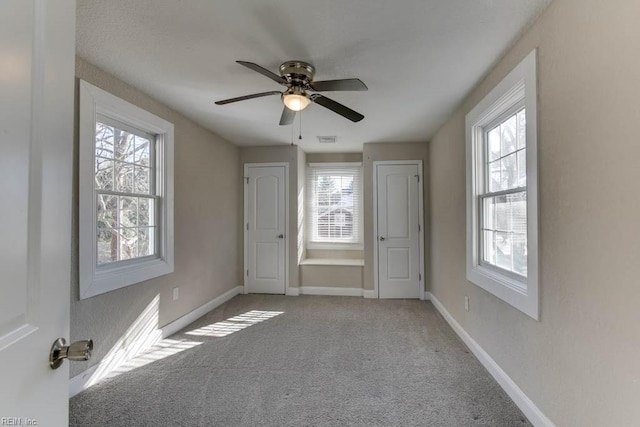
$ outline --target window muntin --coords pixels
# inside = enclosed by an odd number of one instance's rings
[[[331,166],[309,166],[308,173],[308,199],[307,203],[308,211],[308,225],[307,242],[311,244],[361,244],[361,167],[345,165],[346,166],[333,165]]]
[[[96,263],[102,265],[139,258],[158,256],[157,215],[157,205],[159,197],[155,192],[156,185],[155,162],[155,136],[102,115],[96,115],[95,158],[95,178],[94,189],[96,197],[97,252]]]
[[[509,112],[506,117],[488,127],[482,132],[484,153],[484,182],[478,186],[485,190],[478,195],[479,216],[480,222],[479,249],[481,263],[524,277],[527,277],[527,202],[526,179],[526,109],[519,104],[515,111]]]

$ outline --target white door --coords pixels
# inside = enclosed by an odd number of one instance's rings
[[[0,4],[0,192],[1,196],[0,227],[0,423],[7,425],[43,425],[62,426],[68,424],[69,369],[67,361],[56,371],[50,368],[48,359],[51,346],[58,337],[69,338],[70,262],[74,71],[75,53],[75,1],[21,0],[2,0]]]
[[[285,166],[246,166],[245,171],[248,181],[246,185],[247,199],[247,221],[245,228],[247,247],[247,264],[245,268],[247,292],[254,293],[285,294],[285,261],[286,243],[285,226],[286,206],[285,181],[286,177]]]
[[[378,163],[376,167],[377,195],[377,216],[378,274],[379,298],[420,298],[420,244],[419,169],[417,164],[382,165]]]

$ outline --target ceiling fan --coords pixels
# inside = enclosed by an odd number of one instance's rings
[[[273,95],[281,95],[282,100],[285,104],[280,121],[280,125],[289,125],[293,123],[296,112],[303,110],[312,102],[320,105],[354,122],[358,122],[363,119],[363,115],[335,101],[320,94],[307,92],[342,91],[365,91],[369,89],[359,78],[321,81],[314,81],[315,69],[312,65],[302,61],[287,61],[279,66],[280,76],[254,63],[243,61],[235,61],[238,63],[271,79],[287,88],[284,92],[276,91],[263,92],[214,102],[218,105],[222,105],[245,100]]]

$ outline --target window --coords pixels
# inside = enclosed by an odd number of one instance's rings
[[[361,179],[361,165],[357,163],[319,164],[310,164],[307,170],[307,231],[307,247],[319,249],[339,246],[345,248],[361,248],[362,244],[361,208],[362,204]]]
[[[80,298],[86,298],[173,272],[173,125],[162,119],[81,80],[80,87],[80,116],[79,127],[80,149],[80,204]]]
[[[155,191],[155,166],[153,162],[155,155],[155,136],[125,125],[102,115],[97,115],[96,122],[95,149],[95,179],[97,234],[97,264],[101,265],[126,260],[158,255],[156,215],[156,202],[159,198]]]
[[[526,154],[526,109],[518,104],[517,111],[495,125],[483,135],[484,139],[484,191],[478,191],[481,223],[479,236],[481,253],[481,262],[521,276],[525,279],[527,275],[527,227]]]
[[[467,279],[538,320],[537,195],[537,152],[536,51],[529,55],[466,116],[467,145]]]

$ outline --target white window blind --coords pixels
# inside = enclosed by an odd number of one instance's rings
[[[307,172],[307,246],[327,244],[331,245],[340,244],[362,246],[362,169],[360,163],[317,163],[308,165]]]

